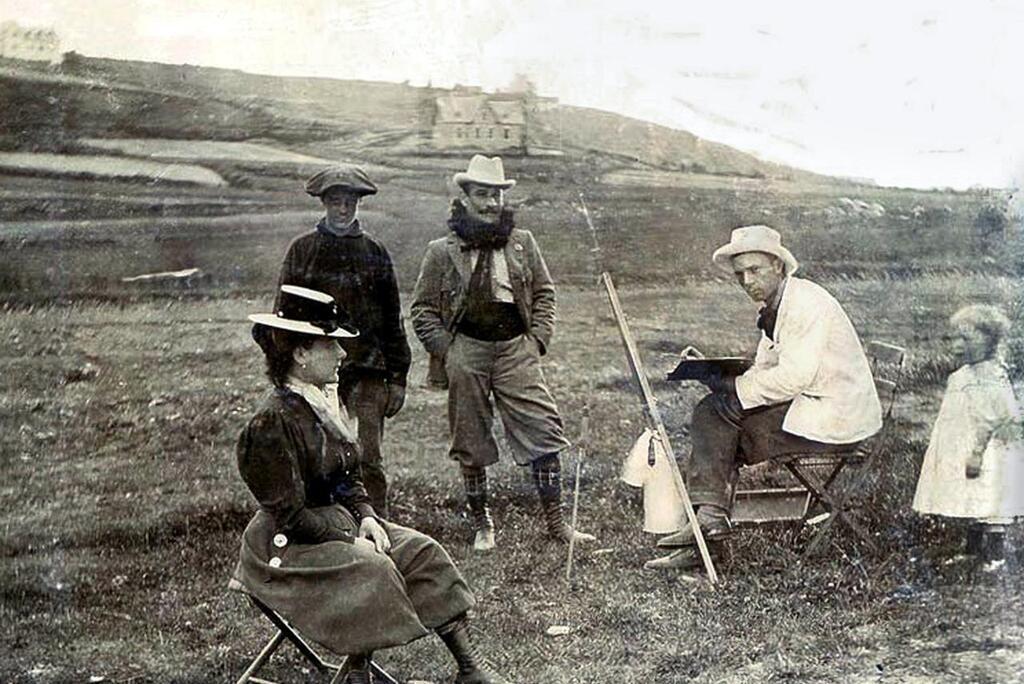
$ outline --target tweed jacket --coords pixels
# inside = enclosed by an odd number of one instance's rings
[[[464,242],[453,233],[429,243],[421,267],[410,308],[410,315],[415,333],[427,351],[437,359],[444,356],[454,336],[455,329],[465,310],[467,293],[472,273],[470,252],[462,249]],[[514,228],[504,249],[515,303],[530,336],[537,341],[541,354],[545,354],[554,331],[556,312],[555,286],[531,231]]]
[[[773,339],[762,332],[754,364],[748,371],[736,378],[736,393],[744,409],[791,402],[782,426],[785,432],[823,443],[842,444],[860,441],[876,433],[881,428],[881,409],[869,364],[853,325],[838,302],[823,288],[811,281],[790,277],[786,282],[779,308]]]
[[[340,504],[358,519],[375,515],[358,472],[357,447],[334,438],[322,426],[312,409],[303,398],[290,390],[277,388],[240,434],[237,445],[238,470],[262,509],[273,518],[277,531],[285,533],[296,542],[311,544],[329,541],[354,541],[351,531],[336,528],[322,507]]]

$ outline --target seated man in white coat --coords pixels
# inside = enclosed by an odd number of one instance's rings
[[[870,367],[854,328],[838,301],[815,282],[793,277],[799,263],[781,243],[780,234],[767,226],[757,225],[734,229],[730,242],[713,253],[713,263],[733,275],[747,294],[762,306],[756,323],[762,332],[753,366],[741,375],[713,378],[708,383],[712,391],[695,406],[691,424],[692,449],[686,471],[687,488],[704,536],[710,540],[729,534],[731,489],[738,463],[748,464],[795,453],[847,452],[882,428],[881,411]],[[648,563],[649,567],[685,567],[700,561],[691,548]],[[694,543],[693,530],[687,523],[680,532],[658,541],[661,547],[689,547]]]

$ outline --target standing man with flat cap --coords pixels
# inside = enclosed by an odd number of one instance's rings
[[[320,171],[306,182],[305,189],[309,195],[319,198],[326,213],[312,231],[298,237],[290,244],[281,269],[279,285],[297,285],[328,293],[351,318],[351,323],[360,333],[347,347],[347,358],[339,373],[339,395],[347,411],[358,420],[358,436],[361,447],[361,476],[375,511],[387,515],[387,482],[382,463],[381,445],[385,419],[395,416],[404,405],[406,380],[411,356],[402,321],[398,286],[390,255],[381,243],[363,231],[357,212],[361,197],[376,194],[377,188],[361,168],[348,164],[339,164]]]
[[[574,530],[562,520],[560,452],[569,446],[561,418],[541,370],[540,359],[547,351],[555,325],[555,288],[536,241],[529,231],[514,228],[513,212],[504,206],[504,191],[516,185],[514,180],[506,179],[501,158],[474,155],[466,172],[456,173],[452,179],[462,192],[452,201],[448,236],[430,242],[424,257],[410,309],[414,330],[432,359],[443,364],[449,390],[450,457],[460,463],[467,499],[475,527],[474,549],[485,552],[495,547],[494,527],[488,506],[487,467],[498,461],[498,448],[491,431],[493,420],[491,396],[498,409],[517,465],[530,465],[549,535],[559,540],[593,541],[593,536]]]

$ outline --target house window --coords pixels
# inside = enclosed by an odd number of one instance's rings
[[[475,136],[476,138],[480,138],[480,129],[478,126],[475,130]]]
[[[488,132],[488,138],[493,138],[494,136],[494,131],[493,127],[489,127]]]
[[[510,137],[510,130],[507,128],[505,128],[504,131],[504,137],[507,141]]]

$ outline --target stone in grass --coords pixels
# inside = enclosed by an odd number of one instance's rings
[[[546,633],[547,635],[556,637],[568,635],[571,631],[570,627],[566,625],[552,625],[547,628]]]
[[[65,370],[63,377],[63,384],[68,384],[89,381],[96,379],[100,373],[100,368],[90,362],[85,362],[83,365],[73,368]]]

